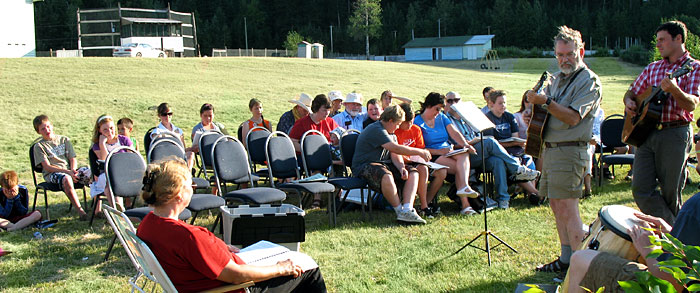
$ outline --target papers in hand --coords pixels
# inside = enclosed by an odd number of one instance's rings
[[[481,132],[488,129],[495,128],[495,126],[474,103],[470,101],[465,102],[457,103],[451,105],[451,108],[457,113],[460,118],[464,121],[472,128],[478,132]]]
[[[500,143],[513,142],[525,143],[526,141],[526,139],[523,139],[519,137],[511,137],[509,138],[498,140]]]
[[[446,168],[448,167],[437,163],[426,161],[422,158],[420,156],[414,155],[408,158],[410,161],[415,163],[422,164],[427,166],[431,169],[436,170]]]
[[[300,266],[304,272],[306,271],[318,268],[318,264],[309,256],[303,253],[289,250],[288,248],[263,240],[240,250],[241,251],[235,254],[240,257],[246,264],[257,266],[265,266],[274,265],[280,261],[291,260],[296,265]]]
[[[303,179],[292,181],[295,183],[300,183],[319,182],[325,182],[329,179],[327,177],[321,174],[316,174],[314,175],[313,175]]]

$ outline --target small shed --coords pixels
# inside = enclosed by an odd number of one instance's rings
[[[492,48],[492,40],[496,35],[476,35],[468,36],[455,36],[436,38],[438,37],[428,38],[416,38],[406,43],[403,47],[405,50],[406,61],[421,61],[444,60],[476,60],[483,57],[486,52]]]
[[[323,49],[324,45],[317,43],[309,43],[305,41],[301,41],[303,42],[298,43],[298,58],[312,58],[323,59]]]
[[[0,58],[29,57],[36,57],[35,27],[34,18],[34,8],[32,0],[0,0],[0,27],[2,27],[2,32],[0,32]]]

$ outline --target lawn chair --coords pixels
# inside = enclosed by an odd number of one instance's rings
[[[36,206],[39,190],[43,191],[45,203],[45,216],[47,220],[50,220],[50,217],[48,205],[48,198],[47,191],[58,192],[63,192],[63,191],[58,184],[43,181],[43,176],[41,180],[44,182],[38,183],[36,173],[42,174],[43,167],[39,162],[38,166],[34,158],[34,147],[41,138],[37,138],[30,146],[29,151],[29,157],[31,166],[33,181],[36,188],[35,189],[34,201],[33,202],[32,211],[36,210]],[[86,189],[84,185],[79,183],[74,183],[74,188],[76,191],[82,188],[84,200],[84,206],[87,207],[87,196]],[[69,204],[69,208],[68,211],[70,212],[72,208],[72,204]]]
[[[136,248],[134,252],[134,257],[143,269],[143,274],[150,280],[158,284],[166,292],[177,292],[177,290],[171,281],[155,256],[146,243],[136,236],[136,234],[132,231],[126,231],[127,241]],[[248,292],[247,288],[255,284],[254,282],[251,281],[240,284],[234,285],[227,285],[201,292],[226,292],[243,289]],[[144,292],[142,289],[137,287],[139,291]]]
[[[171,140],[158,140],[153,142],[149,151],[147,158],[149,163],[156,161],[165,160],[169,158],[176,158],[185,159],[185,152],[181,145],[177,144]],[[220,207],[226,204],[225,200],[221,197],[211,194],[206,194],[194,193],[191,198],[190,203],[187,208],[194,213],[189,224],[193,224],[197,217],[200,211],[216,209],[218,211]],[[217,221],[220,216],[220,214],[218,214]]]
[[[107,220],[107,221],[114,231],[116,237],[120,242],[124,248],[130,260],[136,269],[137,273],[133,277],[128,280],[133,289],[137,289],[142,292],[144,291],[136,284],[138,280],[142,275],[146,275],[144,269],[136,259],[134,255],[138,254],[137,247],[131,243],[127,242],[128,238],[125,231],[137,232],[130,219],[123,213],[103,203],[102,210]]]
[[[332,167],[333,163],[329,144],[325,137],[322,133],[316,130],[309,130],[303,134],[301,140],[302,160],[304,167],[305,174],[309,175],[319,172],[323,174],[328,174],[328,170]],[[332,176],[328,179],[328,183],[333,184],[338,192],[345,190],[345,194],[342,199],[341,206],[344,204],[347,197],[351,190],[359,189],[361,193],[361,200],[362,216],[364,220],[365,195],[364,190],[368,188],[366,180],[356,177],[350,177]],[[335,206],[335,200],[333,200],[332,208],[329,201],[329,209],[332,219],[332,224],[335,225],[337,221],[336,217],[337,213],[337,209]],[[367,196],[369,202],[369,193],[368,189]]]
[[[270,181],[273,188],[277,188],[286,192],[295,192],[299,198],[299,207],[303,209],[303,194],[312,194],[328,193],[329,207],[334,201],[333,195],[335,190],[334,186],[326,182],[288,182],[275,184],[273,178],[283,180],[294,178],[301,179],[297,162],[296,155],[291,139],[284,133],[279,131],[275,131],[266,139],[265,148],[266,159]]]
[[[111,190],[112,197],[120,196],[123,197],[131,197],[135,201],[140,194],[143,186],[143,179],[146,169],[146,165],[140,154],[136,152],[133,148],[122,146],[111,151],[108,155],[105,164],[105,172],[107,183]],[[141,220],[154,209],[148,207],[141,207],[125,210],[124,214],[129,217]],[[179,216],[180,221],[188,219],[192,216],[190,211],[186,209]],[[110,254],[116,240],[116,235],[107,250],[105,257],[105,262]],[[115,202],[113,197],[111,202]]]
[[[611,154],[615,147],[619,147],[626,146],[626,144],[622,142],[621,137],[624,124],[624,116],[618,114],[614,114],[605,118],[605,119],[601,124],[600,137],[601,135],[601,144],[605,147],[600,149],[599,158],[598,186],[602,185],[603,164],[608,164],[612,166],[611,172],[614,174],[614,165],[632,165],[634,161],[634,154]],[[605,155],[604,149],[606,150],[610,150],[610,154]]]

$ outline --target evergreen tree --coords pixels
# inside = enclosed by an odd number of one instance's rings
[[[380,4],[382,0],[357,0],[354,5],[353,13],[349,19],[349,25],[350,23],[349,31],[350,35],[358,39],[365,37],[365,51],[366,57],[368,60],[370,56],[369,41],[369,37],[376,37],[380,34],[382,25],[381,12],[382,12]]]

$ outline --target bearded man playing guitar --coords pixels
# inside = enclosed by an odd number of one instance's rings
[[[698,103],[700,80],[700,64],[691,58],[685,47],[687,32],[686,25],[678,21],[670,21],[659,26],[656,31],[656,46],[663,59],[652,63],[646,67],[631,86],[624,96],[625,111],[628,116],[639,115],[637,99],[653,86],[657,86],[667,94],[663,101],[660,123],[648,133],[647,138],[637,148],[633,170],[632,190],[636,204],[643,213],[662,218],[672,226],[682,203],[681,194],[686,178],[684,167],[692,145],[691,123],[693,119],[693,112]],[[669,78],[669,74],[680,69],[687,62],[694,69],[687,74],[674,79]],[[656,188],[660,184],[660,191]]]
[[[544,127],[544,150],[541,156],[543,163],[542,176],[540,180],[540,194],[548,197],[555,218],[557,231],[561,246],[561,255],[551,263],[538,266],[536,271],[555,272],[565,272],[568,268],[573,247],[577,247],[584,236],[578,205],[582,193],[584,176],[590,157],[587,152],[587,145],[592,136],[594,116],[600,104],[602,93],[601,82],[597,75],[587,67],[583,61],[585,51],[580,32],[562,25],[554,39],[554,49],[560,71],[554,74],[550,85],[546,87],[542,95],[532,90],[527,92],[527,98],[530,103],[544,106],[549,113],[548,121]]]

